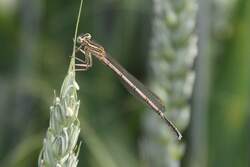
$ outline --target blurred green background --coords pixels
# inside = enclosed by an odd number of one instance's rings
[[[72,40],[80,1],[58,0],[0,0],[0,167],[18,167],[36,166],[39,152],[42,146],[42,141],[49,123],[49,107],[52,103],[54,89],[59,92],[63,80],[66,74],[72,50]],[[184,141],[186,145],[186,152],[181,164],[185,167],[189,166],[212,167],[249,167],[250,163],[250,33],[250,0],[245,0],[198,0],[197,22],[195,31],[198,35],[198,55],[194,68],[197,74],[194,86],[194,93],[190,101],[192,106],[190,126],[184,132]],[[79,96],[81,103],[79,115],[82,129],[81,138],[83,143],[79,157],[80,161],[79,166],[101,167],[120,166],[140,166],[139,144],[142,132],[141,119],[144,112],[145,106],[128,94],[111,71],[94,59],[94,65],[89,71],[78,73],[77,78],[80,87]],[[109,53],[142,82],[147,83],[150,79],[148,72],[148,60],[152,34],[153,4],[152,0],[85,0],[79,29],[81,33],[90,32],[94,39],[104,46]]]

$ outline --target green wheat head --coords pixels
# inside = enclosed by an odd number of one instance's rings
[[[60,96],[58,97],[55,96],[53,104],[50,108],[50,123],[43,143],[43,147],[39,157],[39,166],[42,167],[76,167],[78,162],[77,156],[78,156],[77,150],[78,146],[76,145],[80,131],[80,123],[77,117],[80,104],[80,102],[77,98],[77,91],[79,88],[75,80],[75,75],[73,71],[69,72],[64,81],[61,90]]]
[[[55,96],[53,102],[53,104],[50,108],[50,120],[49,127],[47,131],[46,136],[43,142],[43,147],[40,153],[38,163],[38,167],[76,167],[78,163],[78,155],[80,146],[77,145],[77,143],[80,131],[80,123],[78,119],[78,114],[80,102],[77,97],[77,91],[79,87],[75,79],[75,57],[76,39],[78,27],[83,1],[81,0],[80,8],[79,10],[75,32],[73,50],[72,57],[70,63],[68,72],[66,76],[62,85],[59,97]]]
[[[153,34],[151,43],[150,64],[151,69],[150,73],[151,79],[150,85],[153,91],[161,97],[165,103],[166,107],[166,116],[182,131],[187,127],[190,119],[190,106],[188,101],[191,95],[195,75],[192,68],[194,59],[197,53],[197,37],[194,31],[196,20],[197,5],[195,0],[180,0],[176,1],[166,0],[153,0],[154,7]],[[143,122],[144,133],[144,137],[141,142],[141,147],[142,162],[144,166],[171,167],[176,167],[180,166],[180,162],[185,150],[185,144],[177,140],[175,135],[169,130],[163,122],[158,119],[156,115],[151,112],[146,112],[145,118]]]

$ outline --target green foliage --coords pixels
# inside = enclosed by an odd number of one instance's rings
[[[250,67],[249,65],[250,61],[250,51],[249,47],[250,33],[250,21],[249,23],[250,15],[250,1],[239,0],[231,10],[230,17],[227,18],[229,25],[225,27],[225,32],[229,28],[232,30],[230,34],[219,39],[220,43],[216,43],[218,48],[215,50],[214,67],[214,75],[211,99],[209,117],[210,126],[209,127],[209,164],[214,167],[225,166],[238,166],[245,167],[249,166],[249,157],[250,153],[249,146],[249,94],[250,77],[249,75]],[[228,7],[224,4],[222,8]]]

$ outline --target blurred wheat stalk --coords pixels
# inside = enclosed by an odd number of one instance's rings
[[[175,1],[167,0],[153,0],[154,7],[153,36],[151,43],[150,64],[151,69],[150,73],[151,79],[150,85],[153,91],[161,97],[165,103],[167,110],[166,114],[176,125],[180,129],[183,131],[188,125],[190,117],[190,108],[189,101],[192,91],[195,74],[192,68],[194,59],[197,54],[197,37],[194,31],[196,22],[197,4],[195,0],[179,0]],[[144,135],[140,145],[140,149],[142,158],[142,162],[144,166],[169,167],[176,167],[180,166],[180,162],[185,150],[185,144],[179,143],[175,137],[165,125],[153,112],[146,112],[145,118],[143,122]]]

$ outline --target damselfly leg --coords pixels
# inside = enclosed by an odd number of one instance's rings
[[[92,57],[90,52],[85,51],[82,49],[82,45],[77,48],[75,53],[80,53],[78,52],[82,53],[81,56],[85,58],[84,59],[78,58],[80,57],[75,56],[75,59],[79,62],[81,63],[76,63],[75,66],[79,68],[74,69],[76,70],[74,71],[87,71],[91,66],[92,68]]]

